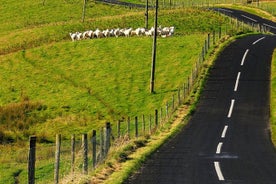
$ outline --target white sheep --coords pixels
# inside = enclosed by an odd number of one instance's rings
[[[74,41],[78,38],[77,37],[76,33],[69,33],[70,36],[73,42]]]

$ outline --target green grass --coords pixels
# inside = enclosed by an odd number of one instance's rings
[[[276,51],[275,49],[272,62],[271,77],[271,90],[270,94],[271,96],[270,101],[271,99],[271,120],[270,118],[271,124],[272,137],[272,141],[276,146]]]
[[[149,94],[149,84],[151,64],[151,45],[152,39],[148,38],[129,38],[126,43],[126,38],[117,38],[106,39],[90,40],[79,42],[64,42],[53,45],[31,49],[6,56],[1,57],[1,64],[0,72],[2,76],[1,81],[2,86],[1,89],[0,102],[2,106],[10,104],[16,104],[24,96],[34,103],[40,103],[40,108],[30,111],[28,115],[32,117],[36,117],[36,122],[32,121],[33,125],[28,128],[22,127],[23,131],[28,129],[27,135],[35,134],[40,135],[48,134],[50,138],[59,132],[68,137],[74,132],[78,131],[82,132],[91,130],[94,127],[102,126],[105,121],[114,121],[123,117],[146,114],[153,109],[158,108],[165,105],[165,100],[170,98],[177,88],[190,73],[194,63],[197,59],[204,37],[201,35],[193,35],[185,37],[174,37],[167,39],[158,39],[157,51],[156,76],[156,94],[153,95]],[[0,126],[4,129],[9,125],[4,124]],[[64,129],[70,124],[70,130]]]
[[[66,146],[71,134],[79,135],[103,126],[106,121],[115,122],[122,117],[147,115],[165,104],[190,74],[192,68],[197,60],[207,33],[217,29],[222,25],[229,24],[228,19],[215,13],[199,9],[160,10],[159,24],[165,26],[176,26],[176,36],[165,39],[158,38],[156,70],[156,94],[149,94],[149,87],[152,39],[144,37],[98,39],[75,42],[71,42],[68,32],[81,31],[98,28],[103,29],[121,27],[142,27],[144,23],[144,10],[131,9],[114,6],[109,6],[89,1],[85,22],[81,23],[82,1],[75,0],[57,1],[51,0],[39,1],[27,0],[23,2],[13,0],[8,3],[1,1],[0,36],[0,85],[0,139],[1,143],[0,152],[0,183],[14,183],[14,176],[19,175],[18,178],[21,183],[26,183],[27,177],[27,159],[28,155],[27,140],[29,136],[34,134],[38,136],[39,144],[37,163],[37,183],[46,183],[52,181],[54,150],[53,144],[45,144],[54,142],[55,134],[60,133]],[[61,171],[62,175],[69,172],[68,160],[62,163]],[[153,12],[150,11],[150,26],[153,26]],[[68,155],[67,145],[64,154],[67,160]]]

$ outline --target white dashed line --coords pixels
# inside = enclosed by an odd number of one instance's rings
[[[222,181],[224,181],[225,180],[220,168],[220,163],[216,161],[215,163],[214,161],[214,166],[219,180]]]
[[[261,38],[252,43],[252,45],[254,45],[264,39],[266,38],[264,37]]]
[[[238,86],[241,72],[238,72],[235,85],[234,90],[236,93]]]
[[[233,11],[225,9],[219,8],[221,10],[226,12],[233,13]]]
[[[245,59],[249,51],[249,49],[247,49],[244,54],[241,62],[241,66],[243,66],[244,65]]]
[[[233,98],[231,101],[231,103],[227,117],[230,118],[232,115],[232,113],[235,101]]]
[[[220,142],[219,143],[217,146],[216,154],[220,154],[221,153],[221,149],[223,144],[224,143]]]
[[[264,25],[271,28],[276,29],[276,27],[274,26],[272,26],[268,24],[262,24]]]
[[[241,16],[250,20],[254,22],[256,22],[258,21],[245,15],[241,15]]]
[[[225,126],[221,135],[221,138],[225,138],[228,127],[228,125],[225,125]]]

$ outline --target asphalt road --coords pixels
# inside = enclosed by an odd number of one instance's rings
[[[205,86],[196,110],[189,123],[180,133],[166,143],[150,157],[139,171],[124,183],[140,184],[144,183],[153,184],[172,184],[170,183],[192,184],[276,184],[276,151],[270,140],[269,116],[270,80],[270,69],[272,53],[276,45],[276,37],[265,35],[253,35],[238,40],[227,47],[217,59],[211,71]]]
[[[243,11],[226,8],[211,8],[211,10],[217,11],[231,17],[237,18],[239,20],[250,24],[263,26],[264,27],[271,32],[275,34],[276,34],[276,23],[269,20],[264,19],[253,14],[248,13]]]

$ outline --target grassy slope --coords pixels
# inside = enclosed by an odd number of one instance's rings
[[[27,177],[26,168],[27,152],[25,140],[31,134],[36,134],[47,140],[53,140],[56,133],[62,133],[63,137],[69,137],[71,133],[79,134],[101,126],[104,121],[127,115],[135,115],[150,112],[153,108],[157,108],[168,100],[181,82],[190,74],[190,70],[197,57],[203,43],[203,37],[208,31],[215,29],[225,21],[221,16],[205,11],[188,9],[178,10],[160,11],[160,25],[176,25],[177,36],[171,38],[158,40],[156,89],[158,94],[148,95],[149,75],[149,67],[151,59],[151,38],[130,38],[91,40],[72,43],[67,33],[89,29],[119,27],[136,27],[144,25],[144,11],[131,10],[114,6],[107,6],[90,2],[85,23],[80,23],[82,8],[77,1],[68,0],[62,1],[46,0],[44,7],[42,1],[36,2],[27,0],[23,3],[14,0],[7,3],[1,1],[0,34],[0,65],[1,80],[0,97],[1,112],[11,115],[12,123],[0,123],[0,133],[12,140],[21,140],[17,146],[7,145],[0,146],[0,168],[1,178],[0,183],[14,183],[14,176],[19,175],[19,180],[24,183]],[[53,147],[39,144],[37,163],[37,183],[44,183],[53,179]],[[22,107],[31,106],[37,102],[39,106],[22,111]],[[20,111],[21,116],[16,119],[14,110]],[[62,164],[61,170],[65,170],[70,167]],[[153,22],[152,15],[152,11],[150,22]],[[129,52],[120,52],[125,49]],[[195,35],[185,36],[192,33]],[[24,12],[21,11],[24,6]]]
[[[273,57],[272,64],[271,87],[271,94],[270,92],[271,98],[271,121],[272,136],[272,140],[275,146],[276,144],[276,51],[275,49]]]

